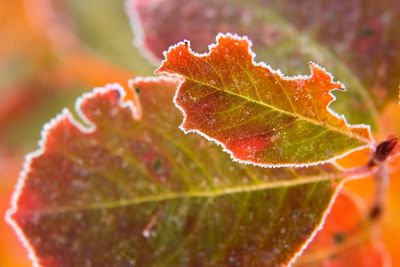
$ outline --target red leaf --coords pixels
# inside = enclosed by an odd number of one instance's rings
[[[332,76],[323,69],[314,64],[310,64],[312,74],[308,77],[300,77],[288,78],[262,64],[255,64],[248,39],[235,36],[219,34],[217,38],[217,44],[210,47],[210,54],[198,55],[192,52],[187,43],[180,43],[172,48],[165,54],[166,58],[157,72],[181,76],[185,79],[177,91],[175,102],[185,115],[184,121],[181,127],[186,132],[197,132],[219,143],[232,154],[232,159],[264,166],[278,166],[314,164],[342,156],[350,151],[372,145],[369,128],[365,126],[349,126],[344,119],[330,110],[328,106],[334,99],[330,92],[336,89],[344,89],[342,84],[332,81]]]
[[[86,128],[72,118],[71,114],[66,111],[45,127],[41,149],[29,157],[13,199],[12,209],[8,213],[7,218],[27,246],[35,263],[45,266],[196,266],[263,265],[272,266],[289,263],[320,224],[341,179],[341,171],[335,165],[327,164],[301,169],[284,168],[274,169],[259,168],[235,163],[214,144],[197,135],[185,135],[177,129],[182,115],[172,104],[172,98],[179,81],[163,78],[159,79],[138,79],[135,83],[143,110],[141,120],[134,116],[138,107],[124,102],[124,90],[115,85],[86,94],[77,104],[80,117],[92,127]]]

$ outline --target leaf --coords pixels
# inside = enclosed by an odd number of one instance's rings
[[[329,91],[336,89],[344,89],[343,85],[332,81],[331,75],[315,64],[310,64],[312,74],[308,77],[288,78],[262,64],[255,64],[248,39],[236,36],[219,34],[217,38],[217,44],[210,47],[210,53],[203,55],[194,54],[187,43],[181,43],[169,49],[161,66],[156,72],[177,75],[186,78],[176,93],[175,102],[185,115],[181,128],[186,132],[195,132],[204,135],[220,144],[231,153],[234,160],[264,166],[278,166],[315,164],[341,156],[353,150],[362,148],[372,144],[369,128],[362,126],[349,126],[343,118],[330,111],[327,107],[334,98]]]
[[[321,222],[341,179],[341,170],[331,164],[295,169],[289,168],[267,169],[235,163],[213,143],[195,135],[185,135],[177,129],[182,118],[180,113],[171,103],[174,93],[179,81],[165,78],[155,79],[136,79],[134,86],[144,110],[127,102],[123,102],[124,90],[115,84],[84,95],[77,103],[79,117],[92,126],[85,128],[73,118],[69,112],[65,111],[45,127],[41,149],[29,156],[14,196],[11,210],[7,213],[7,219],[25,243],[34,262],[46,266],[241,266],[255,265],[273,266],[283,263],[289,263],[294,255],[299,253]],[[140,120],[135,116],[138,112],[142,114]]]
[[[339,100],[332,106],[337,113],[345,114],[350,123],[365,123],[375,128],[378,117],[377,107],[380,108],[387,102],[397,98],[397,86],[400,73],[400,28],[397,22],[400,18],[400,2],[396,0],[383,1],[355,0],[348,1],[338,0],[331,1],[297,0],[273,0],[269,1],[249,0],[237,0],[228,2],[221,0],[166,0],[162,1],[152,0],[129,0],[128,12],[131,16],[136,39],[135,43],[158,64],[163,58],[162,54],[169,46],[185,39],[190,40],[195,51],[205,52],[206,45],[212,43],[219,32],[230,32],[248,36],[252,40],[258,60],[267,62],[273,67],[281,70],[288,75],[297,75],[307,72],[306,63],[312,61],[326,67],[336,78],[344,83],[351,90],[346,94],[335,93]]]
[[[386,248],[376,233],[378,229],[376,224],[371,224],[368,215],[368,211],[363,202],[354,195],[346,191],[341,191],[336,198],[334,203],[326,219],[323,229],[319,231],[302,255],[297,260],[294,266],[316,266],[333,267],[350,266],[367,267],[390,266],[391,260]]]
[[[138,50],[132,46],[132,41],[133,37],[130,29],[129,20],[124,11],[124,6],[125,0],[115,0],[111,1],[105,0],[100,0],[96,1],[96,7],[93,9],[93,2],[89,0],[69,0],[67,3],[69,10],[68,16],[75,24],[79,39],[83,43],[94,52],[107,61],[116,65],[143,75],[147,75],[152,74],[153,66],[146,61]]]

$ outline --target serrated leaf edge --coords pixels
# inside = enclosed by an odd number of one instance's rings
[[[40,156],[45,153],[45,146],[49,130],[53,128],[61,121],[67,119],[83,133],[91,133],[96,129],[96,125],[87,118],[83,113],[80,108],[81,103],[86,99],[96,94],[103,93],[116,88],[121,95],[119,105],[122,107],[127,107],[131,110],[133,119],[136,120],[140,119],[141,110],[140,107],[135,106],[133,100],[125,101],[123,100],[126,95],[126,91],[121,85],[115,83],[105,85],[107,86],[94,88],[93,91],[85,93],[75,101],[75,109],[79,118],[89,126],[84,126],[81,122],[77,121],[72,114],[67,108],[64,108],[61,113],[44,125],[41,133],[41,137],[38,143],[39,148],[35,151],[27,154],[24,161],[22,170],[20,173],[18,180],[11,198],[11,208],[8,209],[5,215],[6,222],[13,228],[22,244],[27,250],[28,254],[28,258],[32,261],[32,265],[35,267],[41,266],[32,246],[30,244],[22,230],[12,218],[12,215],[16,213],[18,208],[18,200],[22,192],[28,172],[30,172],[32,160]],[[135,101],[136,105],[139,102]]]
[[[80,109],[80,105],[88,98],[100,93],[105,93],[111,90],[118,90],[120,96],[119,105],[122,107],[128,107],[131,111],[134,120],[140,120],[139,112],[141,112],[140,107],[137,107],[132,100],[125,101],[126,91],[119,83],[109,84],[103,87],[99,87],[95,88],[90,92],[85,93],[76,100],[75,107],[78,117],[89,126],[84,126],[81,122],[77,121],[68,109],[64,108],[61,113],[56,116],[43,126],[41,133],[41,138],[38,143],[39,148],[35,151],[27,154],[24,161],[22,170],[20,173],[18,180],[11,198],[11,206],[7,211],[5,215],[5,221],[10,225],[17,235],[18,238],[28,252],[28,257],[31,261],[33,267],[40,267],[39,260],[33,248],[20,227],[11,217],[18,211],[18,200],[22,192],[27,176],[31,169],[31,164],[33,159],[38,157],[45,153],[45,145],[49,131],[53,128],[61,121],[67,119],[83,133],[91,133],[96,129],[96,125],[86,117]],[[310,236],[289,261],[289,267],[312,240],[315,235],[322,227],[326,217],[327,211],[329,211],[339,189],[343,183],[343,172],[339,172],[337,176],[318,180],[314,179],[289,182],[283,182],[281,186],[286,186],[302,184],[314,181],[331,180],[338,180],[339,182],[336,190],[333,196],[329,206],[325,211],[320,223]],[[129,80],[129,86],[133,88],[134,83],[140,81],[159,81],[163,80],[168,81],[177,81],[177,77],[163,76],[155,77],[139,77]],[[358,173],[346,176],[346,179],[356,179],[367,175]],[[232,189],[234,190],[226,190],[220,194],[239,192],[244,188]],[[258,186],[253,186],[246,189],[249,191],[260,189]],[[346,171],[340,166],[334,162],[332,163],[341,171]],[[182,79],[178,77],[179,82],[182,82]],[[138,100],[136,104],[141,103]],[[132,203],[125,203],[128,205]],[[272,186],[267,186],[267,188]]]
[[[196,129],[185,129],[183,125],[186,123],[187,115],[183,108],[177,103],[177,99],[180,88],[185,81],[184,77],[178,74],[173,74],[166,71],[159,71],[167,60],[167,54],[173,49],[181,45],[187,45],[189,50],[194,56],[201,57],[205,57],[210,55],[211,49],[218,46],[220,38],[227,37],[240,41],[245,41],[249,43],[248,52],[252,59],[252,64],[255,66],[260,66],[269,70],[271,73],[279,75],[282,79],[287,80],[306,79],[311,77],[312,73],[308,75],[285,76],[279,69],[275,70],[269,65],[264,62],[255,62],[256,54],[251,50],[252,42],[247,36],[240,36],[236,34],[229,33],[219,33],[216,37],[216,43],[208,45],[208,52],[202,53],[197,53],[191,49],[189,40],[182,41],[174,45],[170,46],[168,50],[163,52],[165,58],[161,63],[160,67],[155,70],[155,74],[161,74],[173,77],[181,78],[181,81],[175,93],[173,100],[174,104],[182,113],[184,117],[182,122],[179,127],[185,134],[192,133],[196,133],[213,142],[221,146],[224,152],[228,153],[233,161],[248,165],[252,165],[260,167],[270,168],[289,167],[304,167],[313,166],[325,163],[332,163],[341,158],[353,152],[367,148],[373,149],[375,145],[375,141],[371,133],[371,129],[370,125],[361,124],[349,125],[344,115],[339,115],[328,106],[337,99],[332,93],[335,89],[331,90],[329,93],[333,98],[327,105],[326,110],[338,119],[343,119],[347,127],[352,128],[364,128],[368,130],[370,142],[363,146],[350,150],[328,160],[324,160],[313,162],[301,163],[265,164],[237,159],[229,149],[221,142]],[[324,68],[315,63],[310,63],[324,71],[331,77],[331,81],[333,81],[334,76]],[[343,91],[347,90],[345,86],[340,82],[336,82],[342,85]]]

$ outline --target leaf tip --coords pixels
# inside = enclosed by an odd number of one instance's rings
[[[185,40],[169,47],[168,50],[163,52],[164,58],[164,59],[161,63],[160,67],[153,72],[158,75],[163,74],[169,75],[172,76],[177,76],[172,74],[172,72],[168,71],[171,66],[171,62],[173,62],[177,60],[178,59],[188,61],[184,59],[186,58],[187,59],[193,52],[190,48],[190,41],[186,40]]]
[[[324,89],[328,91],[337,90],[347,91],[344,85],[340,82],[336,81],[334,81],[334,76],[328,71],[323,67],[314,62],[310,61],[308,64],[311,71],[311,82],[313,82],[313,79],[318,80],[320,80],[324,82],[325,87]]]
[[[216,42],[215,44],[211,44],[209,47],[213,48],[219,45],[223,45],[223,42],[227,42],[232,43],[232,41],[235,46],[239,46],[239,44],[241,48],[245,48],[250,49],[252,46],[252,42],[246,35],[240,36],[239,35],[235,33],[233,34],[229,32],[225,33],[219,32],[216,37]]]
[[[248,51],[248,55],[252,60],[255,56],[251,49],[252,43],[250,39],[246,36],[240,36],[236,34],[228,33],[223,33],[219,32],[216,37],[216,42],[208,46],[208,52],[202,53],[197,53],[191,49],[191,42],[186,39],[176,44],[169,47],[168,50],[163,52],[164,58],[159,68],[155,70],[155,74],[165,74],[174,76],[178,73],[183,73],[182,69],[176,69],[180,66],[185,65],[189,63],[192,57],[206,57],[213,53],[220,47],[229,47],[230,49],[234,48],[238,50],[244,51]],[[244,56],[248,56],[245,53]],[[182,76],[181,74],[176,76]]]

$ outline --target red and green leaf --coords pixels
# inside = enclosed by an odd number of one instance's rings
[[[163,57],[162,52],[172,45],[185,39],[190,40],[195,51],[205,52],[206,46],[214,41],[215,36],[220,32],[230,32],[248,36],[253,42],[257,60],[268,62],[273,67],[281,70],[288,75],[298,75],[307,71],[307,62],[313,61],[329,69],[333,75],[351,90],[345,94],[335,94],[341,100],[334,103],[334,110],[345,115],[351,123],[365,123],[375,128],[378,117],[377,109],[397,97],[396,90],[400,73],[400,28],[398,22],[400,18],[400,2],[396,0],[383,1],[357,0],[345,1],[341,0],[325,1],[303,0],[273,0],[269,1],[249,0],[224,1],[220,0],[167,0],[163,1],[151,0],[130,0],[127,11],[131,15],[137,44],[158,64]]]
[[[328,106],[334,99],[330,92],[336,89],[344,90],[343,84],[332,81],[332,76],[323,69],[314,64],[310,64],[312,74],[308,77],[300,77],[288,78],[262,64],[255,64],[248,39],[236,36],[219,34],[217,38],[217,44],[210,47],[210,54],[198,55],[192,52],[187,42],[171,47],[165,55],[166,59],[156,72],[182,76],[185,80],[177,91],[175,102],[186,116],[181,126],[185,132],[195,131],[222,144],[226,150],[232,153],[232,158],[243,162],[266,166],[306,165],[327,161],[353,150],[369,146],[372,142],[369,130],[366,126],[349,126],[344,119],[331,111]]]
[[[72,118],[71,114],[66,111],[45,127],[41,150],[30,155],[13,199],[13,206],[6,217],[28,247],[33,261],[44,266],[226,266],[272,266],[289,263],[295,254],[299,253],[320,224],[340,181],[341,171],[331,164],[296,169],[290,168],[268,169],[244,165],[234,162],[212,142],[193,134],[185,135],[177,129],[182,118],[180,113],[171,103],[178,81],[163,78],[158,80],[147,79],[137,80],[134,85],[139,96],[142,108],[123,101],[124,90],[112,85],[85,95],[77,102],[79,117],[92,126],[87,128]],[[140,120],[136,115],[139,110],[142,114]]]

